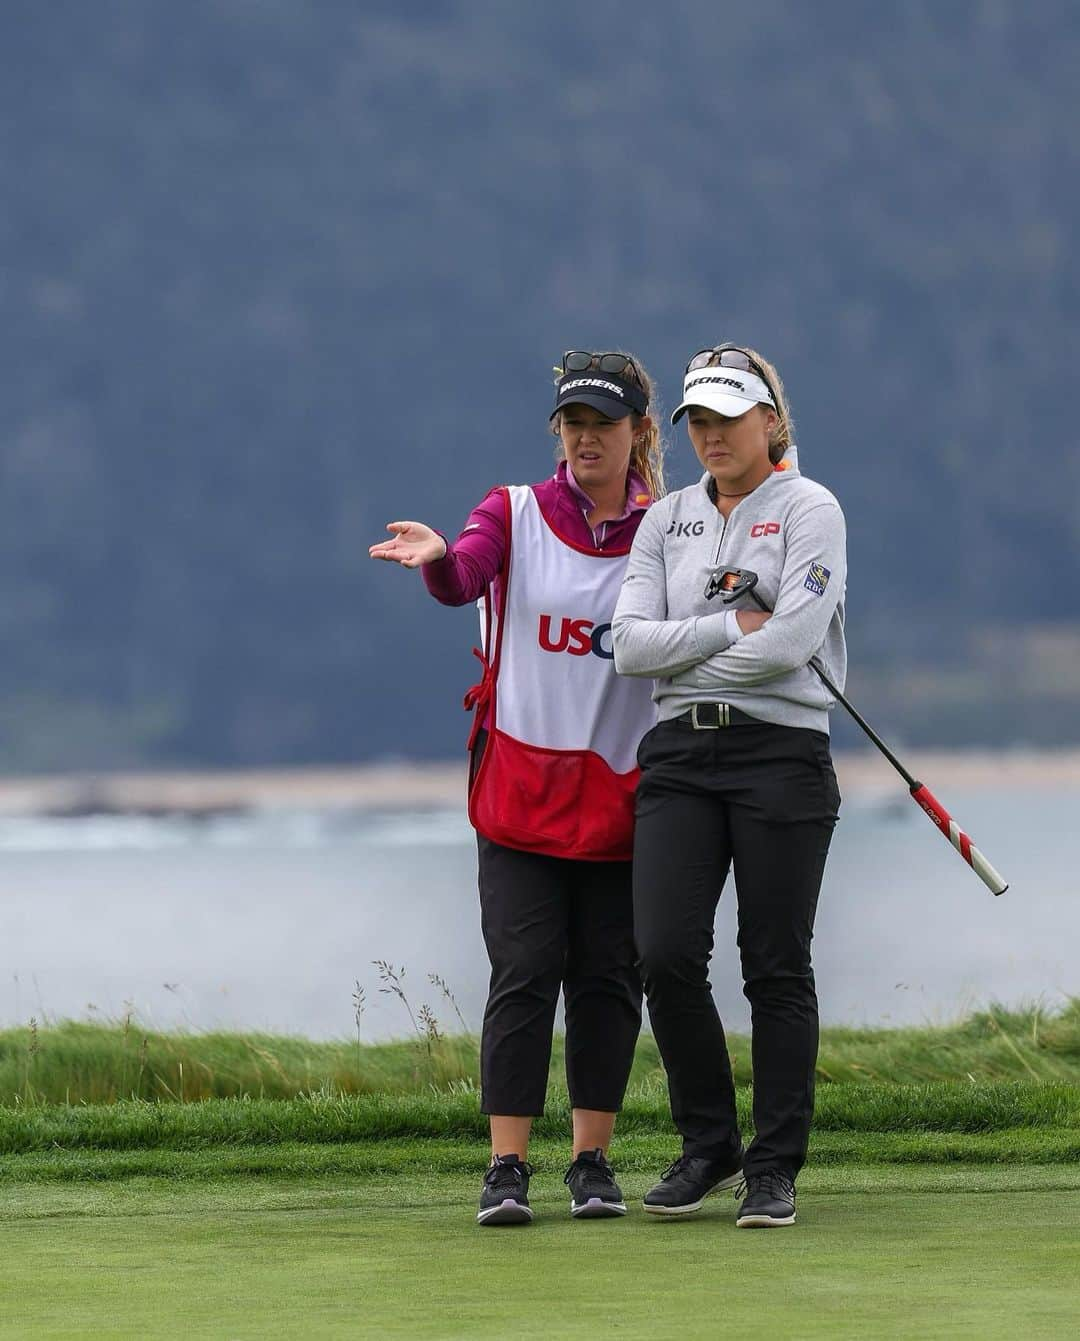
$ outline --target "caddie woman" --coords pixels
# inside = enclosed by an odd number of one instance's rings
[[[471,741],[469,816],[477,832],[482,929],[492,969],[481,1042],[482,1109],[490,1118],[492,1161],[484,1178],[477,1219],[484,1226],[530,1222],[528,1148],[531,1121],[544,1110],[555,1010],[561,986],[565,1005],[567,1079],[573,1114],[573,1160],[566,1175],[573,1217],[621,1216],[627,1210],[606,1155],[628,1078],[641,1019],[641,985],[635,962],[630,869],[637,743],[656,719],[648,682],[616,676],[610,638],[611,620],[634,534],[663,485],[659,431],[648,414],[652,383],[638,361],[625,353],[568,352],[562,360],[551,423],[559,441],[557,470],[540,484],[494,488],[473,512],[454,544],[422,522],[392,522],[393,539],[371,547],[371,556],[420,569],[429,592],[444,605],[481,601],[484,675],[465,700],[476,712]]]
[[[686,369],[683,399],[672,420],[686,417],[690,441],[705,472],[698,483],[669,495],[648,511],[637,534],[613,622],[616,665],[622,675],[654,678],[659,720],[640,745],[634,860],[635,929],[652,1026],[667,1071],[672,1115],[684,1148],[645,1199],[645,1210],[666,1216],[695,1212],[709,1193],[746,1181],[736,1223],[741,1227],[787,1226],[795,1221],[795,1180],[805,1158],[813,1108],[818,1016],[810,949],[818,895],[840,799],[829,752],[829,695],[809,663],[815,658],[841,688],[847,669],[842,617],[846,570],[844,517],[833,494],[800,474],[788,407],[777,370],[753,350],[723,344],[693,356]],[[744,992],[751,1005],[754,1139],[744,1152],[738,1128],[732,1072],[708,976],[716,903],[733,865]],[[751,569],[770,616],[745,595],[725,610],[717,596],[725,571]]]

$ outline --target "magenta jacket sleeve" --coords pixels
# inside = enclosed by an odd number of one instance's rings
[[[447,552],[443,559],[421,566],[421,574],[429,593],[443,605],[458,606],[477,600],[494,580],[502,567],[506,546],[504,504],[501,490],[492,490],[470,514],[463,530],[454,543],[447,542]]]

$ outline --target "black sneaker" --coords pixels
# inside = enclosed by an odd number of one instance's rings
[[[646,1212],[669,1216],[689,1214],[700,1209],[706,1197],[721,1190],[735,1186],[742,1181],[742,1165],[743,1153],[741,1149],[733,1162],[692,1156],[684,1156],[676,1160],[663,1174],[660,1182],[645,1195],[643,1204]]]
[[[736,1196],[745,1191],[745,1197],[739,1209],[736,1224],[739,1228],[787,1226],[796,1223],[794,1182],[780,1170],[766,1170],[758,1174],[751,1174],[746,1177],[745,1186]]]
[[[576,1157],[565,1175],[564,1180],[571,1190],[571,1215],[575,1218],[597,1218],[625,1215],[627,1210],[621,1191],[601,1148],[591,1151],[583,1152]]]
[[[516,1153],[496,1157],[484,1177],[476,1222],[482,1225],[528,1224],[534,1216],[528,1201],[529,1178],[533,1171],[532,1165],[520,1160]]]

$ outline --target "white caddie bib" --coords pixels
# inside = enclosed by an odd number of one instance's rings
[[[651,681],[616,675],[611,644],[611,622],[629,552],[589,550],[559,536],[545,520],[532,488],[514,485],[505,490],[508,542],[498,609],[491,611],[491,628],[485,649],[485,680],[473,702],[492,705],[489,738],[470,796],[470,818],[482,834],[510,846],[580,859],[619,860],[631,857],[637,745],[655,720]]]

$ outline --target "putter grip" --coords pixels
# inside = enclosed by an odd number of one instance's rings
[[[981,879],[996,896],[1008,890],[1008,884],[960,828],[945,809],[924,784],[916,781],[910,789],[913,798]]]

